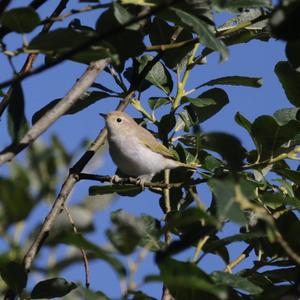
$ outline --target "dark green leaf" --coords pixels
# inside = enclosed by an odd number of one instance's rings
[[[62,278],[53,278],[38,282],[33,289],[31,293],[31,298],[34,299],[45,298],[50,299],[58,297],[62,297],[66,295],[74,289],[78,287],[77,286],[74,282],[68,282],[66,279]]]
[[[246,222],[246,218],[244,212],[241,210],[240,205],[237,200],[237,196],[236,189],[238,185],[234,180],[230,179],[225,179],[221,180],[215,179],[209,179],[209,185],[216,199],[218,219],[221,222],[229,218],[229,219],[238,223],[242,224]]]
[[[298,171],[293,170],[283,167],[275,165],[274,165],[272,169],[272,171],[273,171],[287,179],[291,180],[292,181],[298,185],[300,185],[300,172]]]
[[[161,62],[157,62],[146,75],[145,79],[168,94],[172,91],[173,86],[173,82],[172,78],[170,74],[166,68]],[[144,55],[138,60],[140,64],[139,67],[139,73],[141,73],[144,68],[148,63],[150,61],[154,58],[153,57],[149,55]]]
[[[143,42],[143,36],[141,31],[137,31],[128,29],[125,29],[113,34],[105,39],[108,43],[112,45],[117,52],[122,62],[128,58],[138,57],[144,50],[145,46]],[[113,9],[109,9],[102,13],[97,21],[96,29],[99,34],[104,34],[110,29],[116,28],[120,26],[120,24],[115,15]]]
[[[193,31],[197,33],[200,43],[201,43],[207,47],[214,50],[219,52],[220,54],[220,59],[221,61],[225,61],[228,57],[228,51],[226,47],[222,41],[217,38],[213,32],[209,29],[209,25],[206,22],[199,18],[185,11],[175,8],[171,8],[168,10],[170,10],[176,14],[180,19],[183,24],[190,26],[193,30]]]
[[[182,99],[182,103],[184,103],[188,102],[194,105],[195,106],[200,108],[209,106],[213,105],[217,105],[216,101],[214,99],[208,98],[192,98],[184,96]]]
[[[296,69],[299,73],[300,69],[300,59],[299,55],[300,51],[300,40],[296,40],[294,41],[288,41],[286,45],[285,51],[289,62],[295,70]]]
[[[291,67],[289,63],[284,61],[281,61],[276,64],[275,68],[275,72],[281,83],[287,97],[291,104],[299,108],[300,104],[300,92],[299,88],[300,82],[300,73],[296,71]]]
[[[274,209],[275,209],[283,205],[289,205],[298,209],[300,209],[300,202],[297,198],[286,196],[288,195],[284,195],[281,193],[264,193],[261,198],[263,203],[268,206]]]
[[[232,1],[212,0],[212,3],[215,8],[221,11],[226,10],[232,12],[240,12],[242,8],[254,8],[271,7],[271,1],[267,0],[246,0]]]
[[[300,121],[299,114],[299,108],[282,108],[284,109],[277,110],[273,115],[279,125],[286,125],[289,121],[294,120]]]
[[[81,95],[79,99],[64,115],[67,115],[74,114],[84,109],[98,101],[108,97],[112,96],[104,92],[92,91],[91,92],[87,91]],[[49,111],[61,101],[63,99],[59,98],[61,99],[56,99],[50,102],[45,106],[38,111],[34,113],[33,118],[32,116],[32,121],[33,125],[35,123]]]
[[[165,285],[170,289],[172,294],[172,289],[177,293],[188,295],[193,291],[204,291],[217,297],[217,299],[226,299],[226,289],[221,286],[216,286],[212,281],[208,275],[198,268],[195,264],[187,262],[181,262],[170,258],[166,258],[159,266],[162,278]]]
[[[108,296],[101,291],[93,291],[89,289],[80,289],[84,291],[82,291],[82,299],[91,300],[112,300]]]
[[[113,229],[107,229],[107,235],[114,247],[120,252],[125,255],[127,255],[133,252],[135,248],[141,241],[146,231],[146,227],[144,222],[140,219],[134,217],[121,210],[117,210],[111,214],[111,220],[114,225]]]
[[[235,116],[235,120],[237,124],[238,124],[248,131],[249,135],[251,132],[251,124],[252,126],[251,122],[238,112],[237,112]]]
[[[27,281],[27,273],[23,265],[14,261],[11,261],[6,263],[0,267],[1,276],[10,289],[17,293],[21,293],[24,288],[26,287]]]
[[[217,79],[211,80],[201,85],[201,87],[204,86],[223,85],[224,85],[245,86],[258,88],[262,86],[262,78],[253,77],[239,76],[225,76],[227,77],[222,77]]]
[[[172,26],[163,20],[159,18],[154,18],[150,28],[150,32],[149,35],[152,45],[159,45],[170,44],[172,40],[172,37],[176,30],[176,26]],[[162,58],[168,67],[172,69],[179,65],[193,48],[193,44],[192,44],[176,49],[172,49],[165,52]],[[177,44],[179,42],[187,41],[193,39],[192,33],[184,29],[183,29],[178,36],[176,40]]]
[[[102,186],[90,186],[89,189],[89,195],[93,196],[94,195],[101,195],[114,193],[125,192],[136,192],[141,191],[141,187],[133,185],[104,185]]]
[[[270,116],[259,116],[253,123],[251,129],[251,135],[255,142],[258,152],[260,156],[260,160],[263,161],[278,153],[280,146],[292,139],[300,132],[300,122],[292,120],[285,124],[281,126],[277,123],[275,119]]]
[[[231,170],[239,170],[241,167],[246,154],[244,149],[242,146],[240,141],[235,137],[231,135],[224,133],[219,132],[210,133],[205,135],[202,139],[202,144],[204,148],[214,151],[220,154],[226,161],[228,165]]]
[[[111,256],[109,252],[94,244],[86,239],[81,235],[77,234],[67,234],[69,235],[64,235],[60,240],[61,243],[63,243],[74,246],[78,248],[83,248],[86,250],[92,251],[92,252],[96,257],[105,261],[121,276],[123,276],[127,273],[123,266],[115,257]]]
[[[23,7],[15,8],[3,13],[1,17],[0,21],[2,25],[7,27],[11,30],[20,33],[26,33],[30,32],[36,28],[39,24],[40,20],[39,16],[32,7],[28,6],[29,7]]]
[[[19,82],[13,85],[12,90],[8,98],[8,127],[13,143],[17,142],[21,139],[28,129],[28,124],[25,115],[25,101],[23,92],[22,87]]]
[[[53,57],[55,57],[64,53],[70,51],[79,46],[89,41],[95,34],[93,31],[78,31],[68,28],[60,28],[47,33],[36,36],[29,44],[29,49],[36,50]],[[107,58],[109,57],[113,59],[115,63],[118,63],[117,57],[114,51],[110,45],[104,42],[99,42],[99,43],[92,45],[88,48],[73,55],[71,58],[73,60],[84,63],[89,63],[96,60]]]
[[[135,17],[123,6],[117,2],[114,2],[113,5],[114,15],[117,20],[120,24],[123,24],[129,21]],[[136,23],[126,27],[129,29],[134,30],[138,30],[140,27],[138,23]]]
[[[129,294],[133,296],[133,297],[129,299],[133,300],[156,300],[156,298],[151,297],[140,291],[129,291]]]
[[[222,272],[218,271],[220,272],[213,272],[212,274],[212,278],[215,282],[217,284],[223,285],[230,286],[237,289],[242,290],[252,295],[258,294],[262,292],[263,290],[260,286],[256,285],[247,279],[235,274],[231,274],[226,272]]]
[[[188,106],[185,107],[191,117],[193,121],[193,124],[197,124],[205,121],[210,118],[221,110],[225,105],[229,103],[229,101],[228,96],[224,90],[218,88],[214,88],[207,91],[206,91],[197,97],[197,98],[202,99],[211,99],[208,101],[214,100],[215,104],[210,105],[202,107],[198,107],[192,104]]]
[[[156,97],[152,97],[148,99],[148,103],[150,108],[153,110],[155,110],[164,105],[170,103],[170,100],[167,98]]]

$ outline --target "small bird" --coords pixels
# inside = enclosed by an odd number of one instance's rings
[[[105,119],[108,132],[109,151],[113,161],[122,172],[128,176],[137,177],[138,182],[143,188],[145,182],[150,182],[154,175],[166,169],[172,169],[180,167],[191,169],[195,169],[195,167],[175,160],[176,158],[173,151],[169,149],[159,142],[156,139],[150,132],[136,123],[134,119],[124,112],[115,111],[107,114],[99,114]]]

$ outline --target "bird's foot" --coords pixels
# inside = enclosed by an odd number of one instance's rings
[[[142,175],[137,177],[136,181],[137,185],[140,185],[143,191],[145,188],[145,183],[147,182],[151,182],[151,180],[153,176],[152,174],[150,175],[146,174],[148,175]]]
[[[114,184],[120,184],[118,183],[122,182],[122,178],[117,175],[113,175],[111,178],[111,183]]]

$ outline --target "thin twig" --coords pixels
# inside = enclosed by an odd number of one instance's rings
[[[80,247],[80,252],[81,252],[84,265],[85,273],[85,285],[87,289],[89,288],[90,284],[90,280],[89,265],[87,256],[85,251],[84,248]],[[78,231],[74,221],[70,212],[67,206],[64,203],[63,208],[65,213],[72,227],[74,233],[78,235]]]
[[[51,68],[68,59],[78,53],[88,48],[92,45],[103,40],[108,37],[110,37],[121,32],[126,28],[138,22],[148,18],[175,3],[180,0],[165,0],[159,5],[150,10],[135,17],[121,25],[114,28],[108,30],[102,34],[95,35],[83,43],[66,52],[57,58],[51,61],[32,70],[32,71],[10,79],[0,83],[0,88],[6,87],[16,82],[19,82],[25,79],[34,75],[42,72]]]
[[[224,270],[224,272],[227,272],[232,273],[232,269],[242,262],[242,261],[248,257],[250,253],[253,249],[253,248],[250,244],[243,252],[242,254],[238,256],[235,260],[229,263]]]
[[[28,131],[20,141],[19,143],[11,145],[4,149],[0,154],[0,165],[1,165],[10,160],[29,145],[46,130],[61,116],[77,102],[84,91],[91,86],[100,72],[110,63],[110,59],[103,59],[91,63],[86,70],[82,76],[74,85],[64,98],[60,101],[49,111],[38,120]]]
[[[210,237],[211,236],[207,235],[205,236],[198,241],[196,249],[193,257],[192,262],[195,263],[198,261],[198,257],[204,246]]]
[[[20,72],[19,71],[19,75],[25,74],[27,73],[32,69],[33,63],[36,59],[38,54],[34,53],[32,53],[28,55],[26,60]],[[7,106],[9,101],[10,96],[14,87],[12,86],[3,98],[0,104],[0,117],[1,117]],[[50,18],[54,18],[60,14],[65,8],[67,3],[70,0],[61,0],[61,1],[57,6],[51,15]],[[53,24],[53,22],[47,22],[49,23],[45,24],[41,32],[43,33],[48,32]]]

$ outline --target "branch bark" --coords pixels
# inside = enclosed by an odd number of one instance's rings
[[[82,76],[74,85],[65,97],[59,102],[30,128],[23,138],[21,139],[19,143],[10,145],[0,153],[0,166],[6,162],[10,160],[34,141],[38,137],[61,116],[71,107],[77,102],[84,91],[93,83],[100,72],[110,63],[110,59],[103,59],[91,63],[85,72]]]

